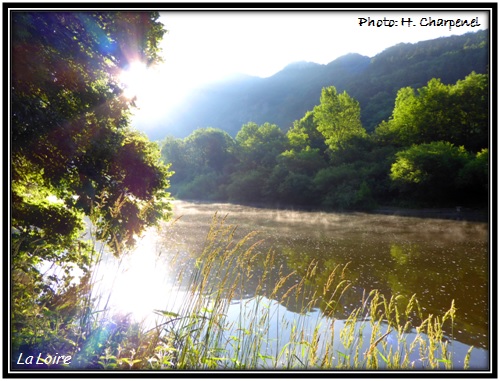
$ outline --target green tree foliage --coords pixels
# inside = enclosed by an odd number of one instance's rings
[[[235,138],[239,148],[240,160],[245,167],[256,169],[260,167],[271,168],[275,165],[277,156],[284,150],[286,142],[285,134],[275,124],[265,123],[260,126],[253,122],[250,122],[242,126]]]
[[[436,206],[452,206],[459,202],[467,200],[467,194],[461,194],[458,190],[457,182],[460,174],[470,159],[470,154],[462,147],[457,147],[448,142],[433,142],[426,144],[415,145],[396,154],[396,160],[392,166],[390,176],[397,188],[402,192],[420,202],[424,201],[432,203]]]
[[[267,183],[264,191],[267,199],[282,205],[312,205],[317,204],[318,198],[314,197],[315,189],[313,182],[313,177],[316,172],[327,165],[327,156],[325,152],[327,148],[323,136],[317,129],[317,124],[315,123],[312,111],[308,111],[303,118],[294,122],[292,127],[286,132],[287,148],[277,158],[277,163],[270,175],[267,179]]]
[[[289,171],[293,171],[305,174],[311,176],[318,170],[326,165],[326,162],[321,152],[318,148],[310,148],[308,145],[306,148],[299,151],[291,150],[284,151],[280,156],[280,161]]]
[[[177,182],[185,181],[190,175],[189,160],[183,139],[180,139],[170,136],[164,139],[161,144],[161,156],[164,163],[169,163],[173,172],[171,183],[173,188]]]
[[[235,142],[227,133],[219,129],[211,128],[202,128],[196,130],[185,139],[184,142],[187,155],[200,171],[211,170],[220,173],[226,165],[228,165],[235,151]]]
[[[165,163],[171,163],[175,174],[172,178],[172,191],[177,197],[191,199],[219,199],[224,196],[220,193],[223,184],[219,184],[224,178],[230,168],[235,165],[236,142],[227,133],[219,129],[209,127],[198,129],[184,139],[166,138],[162,144],[162,158]]]
[[[320,104],[314,108],[314,119],[318,125],[318,129],[323,135],[327,143],[332,151],[336,151],[349,145],[350,140],[356,137],[362,137],[366,136],[366,130],[362,127],[360,119],[360,108],[359,103],[348,95],[345,91],[339,94],[334,86],[322,89],[320,100]]]
[[[275,124],[265,123],[260,126],[253,122],[250,122],[242,126],[236,136],[237,152],[236,157],[238,162],[230,176],[227,188],[227,195],[230,201],[243,201],[256,202],[269,201],[269,195],[267,191],[270,186],[269,178],[273,170],[277,163],[278,157],[285,149],[287,141],[284,133]]]
[[[318,129],[317,121],[315,120],[313,111],[307,111],[304,116],[304,117],[298,120],[294,121],[292,126],[286,133],[289,144],[291,148],[297,151],[309,147],[313,149],[319,149],[322,153],[328,148],[324,137]]]
[[[488,147],[488,75],[472,73],[463,80],[459,80],[455,85],[445,85],[438,79],[431,79],[427,85],[415,91],[409,87],[402,88],[398,93],[391,119],[381,124],[376,130],[378,137],[388,143],[404,146],[427,143],[440,140],[449,142],[475,152]]]
[[[26,188],[26,170],[43,174],[43,181],[29,184],[40,192],[53,195],[64,202],[68,214],[80,211],[88,214],[97,195],[105,195],[107,204],[123,203],[124,223],[114,226],[105,239],[109,242],[116,240],[132,243],[134,235],[164,215],[166,205],[168,169],[159,162],[157,147],[138,134],[127,129],[130,103],[121,93],[117,77],[132,58],[151,63],[158,59],[158,41],[163,33],[162,25],[156,21],[158,14],[140,13],[39,13],[19,12],[13,14],[12,100],[12,136],[13,224],[21,231],[45,230],[45,227],[27,220],[29,215],[19,212],[35,202],[31,194],[19,191]],[[107,221],[118,221],[103,209],[103,218]]]
[[[392,119],[382,123],[374,133],[367,134],[359,120],[359,104],[345,92],[339,94],[334,87],[324,89],[320,104],[293,123],[285,135],[274,125],[267,123],[260,125],[250,122],[242,126],[233,143],[219,132],[216,145],[205,144],[215,139],[199,139],[207,133],[203,128],[184,140],[172,140],[164,145],[164,158],[179,174],[179,187],[176,193],[179,197],[228,200],[238,202],[260,202],[283,206],[295,205],[348,210],[369,210],[381,205],[416,206],[442,205],[443,201],[481,207],[486,205],[488,180],[487,150],[473,151],[487,142],[487,109],[486,104],[487,76],[473,73],[453,85],[446,85],[436,79],[429,81],[428,85],[416,91],[409,86],[400,90],[396,99]],[[419,184],[409,181],[410,177],[419,173],[420,164],[426,168],[427,177]],[[206,161],[208,157],[227,157],[223,160],[210,160],[226,163],[217,169]],[[413,159],[412,168],[404,172],[407,155]],[[415,144],[419,147],[415,152],[409,149]],[[200,143],[187,146],[187,141]],[[457,149],[462,155],[454,155]],[[461,196],[449,197],[449,193]],[[174,176],[173,187],[177,186]],[[466,142],[460,145],[453,142]]]
[[[450,84],[474,71],[478,73],[486,73],[488,65],[488,30],[483,30],[473,33],[439,38],[434,40],[422,41],[415,44],[407,43],[401,43],[389,48],[372,58],[370,65],[361,75],[356,76],[350,84],[344,88],[362,104],[362,123],[368,131],[372,131],[384,120],[390,118],[394,105],[394,99],[398,91],[402,88],[410,86],[414,88],[423,87],[431,78],[440,78],[446,84]]]
[[[357,163],[342,164],[337,166],[332,166],[319,170],[314,178],[314,183],[322,200],[322,205],[327,208],[339,210],[346,210],[353,209],[364,210],[373,209],[376,205],[371,189],[366,180],[370,177],[363,173],[363,167],[365,163],[359,162]]]
[[[91,263],[83,241],[78,237],[84,227],[83,215],[90,216],[97,230],[97,238],[105,242],[116,255],[134,244],[134,237],[169,215],[168,166],[161,163],[158,146],[128,127],[130,112],[133,102],[122,95],[119,74],[133,61],[141,61],[152,66],[159,58],[159,42],[165,32],[156,12],[16,12],[12,13],[11,151],[12,243],[12,267],[17,280],[13,285],[13,314],[15,342],[41,343],[37,335],[50,335],[46,328],[34,329],[33,320],[25,320],[23,316],[35,316],[38,308],[52,325],[51,317],[60,316],[61,308],[47,302],[51,298],[74,295],[64,303],[76,305],[79,290],[70,287],[71,267],[75,265],[87,270]],[[64,275],[48,279],[41,276],[40,265],[47,261],[64,269]]]
[[[280,161],[289,171],[293,171],[305,174],[311,176],[319,169],[327,165],[327,158],[326,151],[328,147],[322,134],[317,130],[317,124],[314,119],[314,112],[308,111],[303,118],[294,122],[292,127],[287,131],[286,136],[290,149],[289,149],[280,154]]]
[[[264,192],[268,172],[262,169],[249,169],[251,170],[232,173],[230,180],[230,182],[227,187],[227,196],[229,201],[250,202],[261,202],[266,201],[266,196]]]
[[[451,136],[450,141],[457,145],[463,145],[472,152],[476,152],[488,148],[489,128],[490,124],[489,117],[489,76],[486,74],[477,74],[473,72],[462,80],[458,80],[455,85],[451,87],[450,91],[453,104],[452,108],[456,111],[455,119],[452,120]]]
[[[470,160],[465,165],[459,173],[457,183],[460,190],[462,192],[468,196],[468,202],[472,205],[482,206],[488,198],[489,182],[489,149],[483,149],[475,155],[471,155]]]

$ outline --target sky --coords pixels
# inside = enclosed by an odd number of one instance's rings
[[[168,32],[164,37],[162,44],[164,63],[149,75],[142,73],[139,78],[138,104],[140,108],[133,119],[138,127],[147,132],[148,126],[155,126],[157,121],[169,113],[169,109],[175,109],[180,103],[195,87],[239,73],[261,77],[270,77],[292,62],[305,61],[326,64],[347,53],[357,53],[371,57],[398,43],[409,43],[477,31],[488,27],[488,13],[480,10],[454,11],[419,11],[411,10],[397,11],[391,10],[363,11],[330,10],[316,11],[307,10],[297,11],[163,11],[160,18]],[[463,20],[475,20],[479,26],[426,26],[430,19]],[[360,18],[367,21],[360,26]],[[403,26],[402,19],[406,21]],[[368,25],[371,20],[373,25]]]

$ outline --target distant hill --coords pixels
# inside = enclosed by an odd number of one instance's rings
[[[422,87],[432,78],[439,78],[445,83],[454,83],[471,72],[486,73],[488,69],[488,31],[480,31],[459,36],[452,36],[411,44],[399,44],[389,48],[372,58],[353,53],[341,57],[326,65],[307,62],[297,62],[286,66],[283,70],[268,78],[262,78],[247,76],[239,76],[201,88],[189,97],[187,101],[158,126],[152,139],[162,139],[166,134],[183,138],[199,127],[213,127],[222,129],[234,136],[245,123],[251,121],[261,124],[268,122],[276,124],[284,130],[288,129],[294,121],[303,117],[306,112],[318,104],[322,88],[333,85],[340,91],[346,90],[349,94],[360,102],[363,125],[370,131],[391,115],[397,91],[404,86]]]

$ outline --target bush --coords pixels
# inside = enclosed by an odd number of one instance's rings
[[[473,204],[479,204],[486,205],[488,194],[489,172],[489,154],[488,149],[484,149],[479,152],[468,161],[460,171],[457,180],[458,187],[467,199],[468,203]]]
[[[200,175],[196,176],[193,180],[185,184],[180,185],[178,189],[177,196],[182,199],[211,200],[217,200],[222,198],[220,190],[220,184],[219,180],[220,176],[218,176],[214,173],[207,173]]]
[[[428,144],[415,145],[410,148],[396,153],[396,161],[392,164],[390,176],[395,186],[404,198],[410,198],[427,202],[432,206],[446,206],[453,205],[464,200],[459,193],[457,182],[460,173],[470,158],[469,153],[462,147],[457,147],[448,142],[433,142]]]
[[[265,181],[268,177],[264,171],[258,170],[251,170],[244,173],[238,172],[232,175],[230,184],[226,188],[228,200],[231,201],[250,201],[254,202],[258,201],[262,201]]]
[[[293,173],[289,173],[283,182],[278,186],[278,193],[280,196],[280,200],[286,203],[296,204],[301,205],[312,204],[316,202],[316,197],[314,197],[314,185],[312,180],[308,175]]]

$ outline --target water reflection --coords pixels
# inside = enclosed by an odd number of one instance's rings
[[[227,216],[227,222],[238,226],[235,239],[241,238],[249,232],[257,230],[264,241],[256,251],[263,257],[272,248],[276,254],[274,266],[269,271],[275,279],[294,270],[297,274],[288,278],[283,290],[290,288],[299,280],[313,260],[317,262],[316,274],[307,285],[311,291],[323,289],[326,279],[335,267],[347,265],[344,276],[353,283],[351,289],[343,295],[333,314],[336,319],[346,319],[353,309],[358,307],[365,290],[377,289],[386,296],[403,295],[408,301],[414,293],[426,314],[441,315],[449,309],[453,299],[457,308],[454,331],[446,333],[462,343],[480,348],[488,348],[488,227],[486,223],[352,213],[348,214],[315,213],[254,208],[228,204],[198,204],[175,201],[175,216],[182,216],[166,233],[165,246],[192,253],[200,252],[214,212]],[[254,296],[258,281],[256,277],[248,280],[238,299]],[[256,261],[253,265],[255,274],[263,273],[262,262]],[[286,306],[289,311],[298,312],[302,307],[291,302]],[[262,296],[269,296],[271,290],[261,289]],[[326,307],[318,305],[325,312]]]
[[[309,345],[301,345],[300,342],[311,343],[315,342],[315,348],[318,358],[322,358],[325,348],[333,349],[332,360],[335,364],[347,361],[353,368],[357,362],[356,369],[364,369],[367,364],[357,356],[368,352],[370,344],[369,340],[365,339],[357,349],[358,355],[352,352],[352,348],[346,345],[341,333],[348,323],[342,319],[334,319],[326,317],[320,309],[314,309],[307,313],[306,319],[274,301],[261,296],[233,302],[228,311],[227,315],[228,321],[239,323],[228,329],[228,335],[236,335],[241,328],[255,326],[252,322],[265,320],[274,323],[269,325],[270,329],[260,344],[260,352],[267,354],[270,358],[262,358],[259,365],[263,368],[279,369],[288,365],[280,362],[285,356],[280,356],[280,352],[291,343],[295,344],[290,350],[297,352],[297,358],[309,356],[300,353],[312,349]],[[388,328],[387,324],[382,322],[379,327],[380,332],[387,332],[387,335],[377,346],[381,353],[400,353],[402,359],[408,352],[408,360],[414,370],[428,369],[427,359],[422,357],[419,352],[419,343],[411,350],[412,343],[418,343],[420,338],[426,339],[425,335],[419,334],[413,328],[404,334],[405,341],[399,340],[397,332]],[[457,341],[451,341],[448,349],[453,353],[452,360],[455,369],[463,368],[469,346]],[[475,349],[470,356],[470,369],[487,369],[489,365],[488,351],[483,349]],[[353,330],[359,333],[358,338],[369,338],[372,334],[373,326],[370,321],[361,319],[356,322]],[[381,370],[388,368],[380,355],[377,368]],[[260,332],[250,332],[250,335],[258,336]],[[295,335],[297,331],[301,332],[300,338]],[[446,369],[443,361],[440,369]]]
[[[457,361],[463,361],[469,345],[477,348],[472,352],[471,366],[484,369],[487,365],[489,343],[488,310],[488,227],[486,223],[352,213],[348,214],[316,213],[253,208],[227,204],[200,204],[175,201],[174,212],[178,220],[159,231],[152,231],[140,240],[137,249],[123,259],[121,264],[111,257],[103,265],[99,281],[103,288],[113,289],[110,299],[102,302],[140,319],[148,316],[154,326],[153,309],[176,312],[182,306],[191,274],[206,242],[207,233],[214,215],[227,216],[227,223],[236,225],[234,240],[238,241],[252,231],[259,231],[254,241],[263,240],[254,249],[255,258],[249,265],[254,276],[246,278],[236,290],[228,314],[229,320],[244,308],[251,308],[259,297],[273,308],[272,314],[283,319],[280,325],[272,325],[268,336],[275,348],[280,348],[279,339],[287,340],[286,330],[297,320],[304,319],[313,327],[320,321],[323,328],[334,324],[336,329],[342,326],[353,310],[358,308],[370,290],[377,289],[389,299],[393,295],[402,295],[402,301],[407,301],[415,294],[425,315],[442,316],[450,307],[453,299],[457,310],[454,327],[445,327],[447,336],[451,341]],[[274,283],[288,274],[281,288],[274,296],[281,300],[287,291],[297,286],[306,273],[311,273],[311,262],[315,265],[313,273],[303,286],[305,299],[289,297],[285,306],[272,300]],[[305,310],[303,305],[314,298],[307,296],[323,294],[334,295],[335,305],[320,299],[308,308],[307,316],[299,314]],[[339,281],[350,282],[348,290],[334,288]],[[265,259],[271,252],[275,254],[272,264]],[[420,321],[415,319],[410,338]],[[274,337],[273,330],[280,329],[281,335]],[[265,274],[268,280],[262,284],[259,279]],[[394,338],[389,334],[387,341],[388,346]],[[107,274],[118,274],[116,280]],[[217,283],[215,276],[210,282]],[[333,272],[336,278],[329,278]]]

